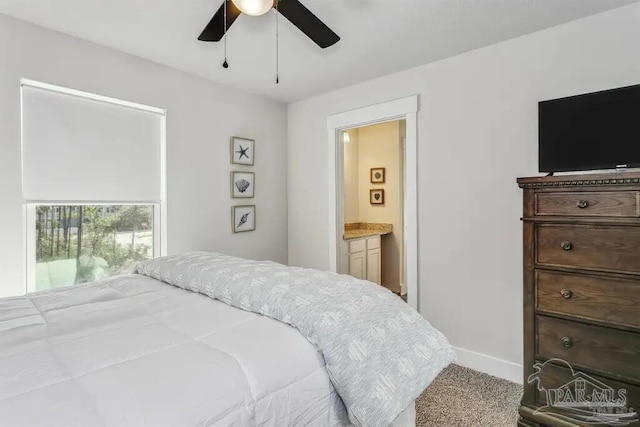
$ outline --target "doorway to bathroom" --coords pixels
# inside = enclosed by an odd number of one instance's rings
[[[339,259],[338,272],[369,281],[385,287],[406,300],[407,296],[404,262],[404,175],[406,120],[402,119],[350,129],[342,131],[342,168],[343,172],[342,205],[343,232],[342,240],[339,244]]]
[[[418,279],[417,144],[417,126],[418,96],[408,97],[328,116],[329,228],[329,251],[330,269],[377,282],[402,295],[412,307],[419,309]],[[382,144],[375,135],[393,135],[396,142],[396,162],[391,166],[386,165],[392,157],[374,159],[361,159],[360,147],[373,140],[373,145]],[[396,220],[386,215],[393,202],[402,220]],[[356,157],[357,152],[357,173],[353,163],[345,168],[345,162]],[[396,254],[395,263],[384,259],[390,254]],[[379,148],[393,150],[393,144]],[[360,232],[362,239],[355,238]],[[383,136],[380,140],[389,140]]]

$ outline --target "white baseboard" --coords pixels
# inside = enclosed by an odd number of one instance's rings
[[[519,384],[523,384],[523,369],[522,365],[511,362],[484,354],[454,346],[453,348],[459,358],[455,363],[459,365]]]
[[[401,283],[400,286],[400,293],[402,296],[407,295],[407,287],[406,283]]]

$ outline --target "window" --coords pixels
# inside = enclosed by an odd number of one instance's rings
[[[154,254],[154,205],[31,205],[30,210],[34,212],[35,244],[35,288],[30,290],[40,291],[58,287],[85,283],[120,274],[129,274],[138,262],[152,258]]]
[[[23,80],[21,84],[22,130],[22,182],[25,211],[26,269],[26,288],[28,292],[90,282],[114,275],[130,273],[137,262],[166,254],[165,140],[165,115],[164,110],[31,81]]]

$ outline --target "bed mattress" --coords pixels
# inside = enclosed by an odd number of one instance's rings
[[[331,426],[348,424],[346,412],[327,375],[322,355],[295,328],[275,320],[235,308],[201,294],[190,292],[141,275],[127,275],[88,285],[0,300],[0,424],[10,426],[175,426],[179,425],[268,426]]]

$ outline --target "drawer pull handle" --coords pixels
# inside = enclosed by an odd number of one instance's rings
[[[571,250],[573,246],[571,242],[567,241],[563,241],[561,244],[561,248],[566,251],[567,251]]]
[[[573,340],[569,337],[564,337],[560,339],[562,344],[565,348],[571,348],[573,345]]]
[[[589,205],[588,201],[584,200],[579,200],[577,203],[577,207],[581,209],[584,209],[588,207]]]
[[[567,289],[562,289],[560,293],[564,299],[570,299],[572,296],[573,295],[571,290]]]

